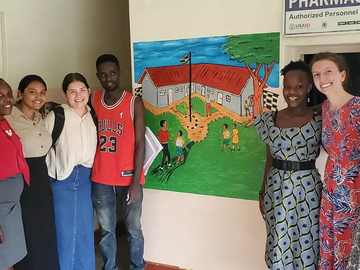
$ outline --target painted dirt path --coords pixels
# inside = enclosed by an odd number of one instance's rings
[[[199,142],[205,139],[207,135],[208,131],[208,124],[221,118],[228,117],[232,120],[241,124],[247,122],[251,120],[251,116],[241,116],[227,109],[220,105],[215,102],[211,102],[211,106],[217,110],[217,112],[213,113],[209,116],[202,116],[198,113],[192,112],[192,119],[190,122],[189,112],[186,116],[177,110],[177,106],[185,102],[188,109],[189,101],[188,96],[183,99],[175,102],[166,107],[166,111],[162,108],[156,108],[151,105],[144,100],[144,104],[146,109],[156,116],[166,113],[172,113],[178,117],[183,128],[187,131],[189,139],[194,142]],[[200,99],[204,102],[206,102],[204,96],[193,92],[192,97],[196,97]]]

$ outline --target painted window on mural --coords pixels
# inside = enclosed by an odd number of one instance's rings
[[[181,85],[179,88],[180,93],[181,92],[183,92],[183,87]]]
[[[228,95],[226,95],[226,100],[227,102],[231,102],[231,97]]]
[[[179,88],[177,87],[175,87],[175,93],[178,93],[179,92]]]
[[[165,96],[166,91],[165,90],[161,90],[163,91],[160,91],[160,96]]]

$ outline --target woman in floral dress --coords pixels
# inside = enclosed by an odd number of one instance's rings
[[[322,137],[322,143],[329,156],[326,163],[324,178],[324,187],[322,193],[320,216],[320,269],[346,269],[348,263],[358,216],[358,209],[360,201],[360,180],[359,176],[360,168],[360,98],[352,96],[346,91],[348,84],[348,69],[345,61],[342,56],[327,52],[315,55],[311,64],[313,79],[318,90],[327,96],[327,100],[323,103],[322,112],[323,116]]]

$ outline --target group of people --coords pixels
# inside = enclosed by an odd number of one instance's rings
[[[144,242],[140,221],[142,205],[144,177],[143,166],[145,147],[145,120],[144,105],[140,99],[120,88],[120,64],[115,56],[107,54],[99,57],[96,62],[96,74],[104,90],[92,94],[86,79],[80,73],[69,73],[63,80],[62,89],[67,102],[55,108],[43,119],[38,111],[45,104],[47,87],[43,79],[36,75],[25,76],[18,85],[18,101],[14,101],[12,88],[0,78],[0,270],[16,269],[49,270],[85,270],[95,269],[93,213],[95,207],[102,234],[100,246],[104,261],[103,270],[116,269],[116,243],[117,201],[121,208],[127,230],[130,250],[131,270],[143,269],[147,266],[143,258]],[[265,258],[268,269],[341,269],[354,270],[360,268],[360,223],[359,219],[360,189],[360,98],[348,94],[349,72],[346,62],[340,55],[326,52],[315,55],[310,66],[301,61],[291,62],[280,72],[283,77],[283,95],[288,107],[280,111],[267,111],[255,117],[255,127],[262,140],[267,144],[267,156],[263,182],[259,195],[260,211],[266,223],[267,236]],[[307,99],[313,84],[327,97],[320,111],[307,107]],[[322,144],[328,155],[323,180],[315,165]],[[166,120],[161,120],[158,138],[164,146],[170,138]],[[177,162],[183,161],[183,150],[185,143],[179,130],[176,142],[178,154]],[[225,123],[223,129],[223,150],[230,145],[230,134]],[[232,150],[238,149],[239,134],[235,131]],[[162,165],[167,157],[170,164],[169,154],[165,150]]]
[[[328,52],[322,52],[314,56],[310,66],[301,61],[291,62],[280,72],[283,77],[283,95],[288,107],[280,111],[268,111],[255,116],[255,128],[262,140],[266,143],[267,155],[263,183],[259,193],[259,207],[266,224],[267,238],[266,243],[265,260],[269,269],[277,270],[290,269],[320,269],[324,270],[337,269],[351,270],[360,269],[360,221],[359,217],[360,189],[360,98],[349,94],[349,71],[345,59],[340,55]],[[320,108],[308,108],[307,99],[314,83],[317,90],[326,95],[327,99]],[[321,144],[328,155],[324,175],[321,176],[315,166],[315,162],[319,155]]]
[[[237,149],[235,149],[236,147],[239,152],[240,150],[239,144],[240,136],[239,131],[236,127],[236,125],[234,122],[232,125],[232,129],[231,133],[228,129],[228,124],[223,124],[222,127],[223,131],[222,135],[219,139],[219,140],[223,139],[223,143],[222,150],[220,151],[224,151],[226,147],[230,149],[231,151],[235,151]],[[232,145],[230,147],[230,140],[231,138],[231,143]]]
[[[94,228],[94,207],[98,218],[102,235],[100,246],[104,262],[103,270],[116,269],[116,243],[117,201],[121,208],[127,230],[130,250],[131,270],[143,269],[147,266],[143,258],[144,242],[140,221],[142,209],[142,186],[145,182],[143,168],[145,149],[145,112],[142,100],[120,88],[120,67],[118,59],[114,55],[106,54],[99,57],[96,62],[96,75],[104,90],[92,94],[86,79],[79,73],[70,73],[65,76],[61,87],[67,102],[55,108],[43,119],[39,111],[45,104],[47,87],[43,79],[36,75],[27,75],[19,82],[18,99],[15,103],[12,89],[4,80],[0,79],[0,256],[0,270],[88,270],[95,269]]]

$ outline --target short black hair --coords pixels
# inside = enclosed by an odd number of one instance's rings
[[[234,126],[236,127],[236,124],[234,122],[233,125]]]
[[[97,70],[99,66],[103,63],[107,62],[111,62],[117,65],[117,66],[120,71],[120,66],[119,61],[116,56],[115,56],[111,54],[104,54],[100,56],[99,56],[96,61],[96,68]]]
[[[163,127],[163,126],[166,121],[167,120],[161,120],[160,122],[160,126]]]
[[[228,128],[228,125],[226,124],[223,125],[227,128]]]
[[[281,71],[281,75],[284,76],[290,71],[297,70],[303,71],[306,75],[309,81],[309,83],[313,83],[312,75],[310,66],[308,65],[303,61],[301,60],[297,60],[299,61],[292,61],[284,67]]]
[[[183,134],[183,133],[180,129],[179,132],[181,137]]]

